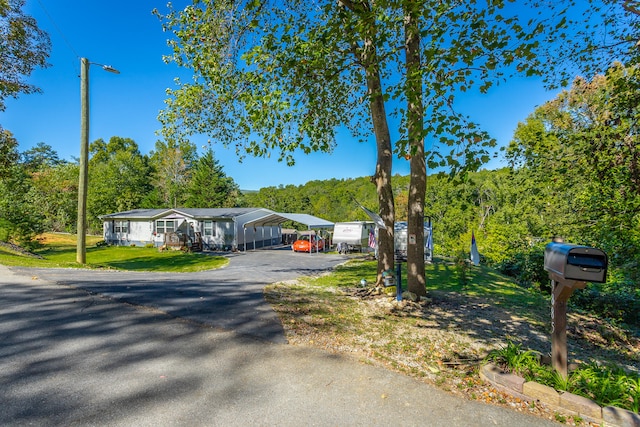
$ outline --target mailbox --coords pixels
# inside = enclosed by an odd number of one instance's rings
[[[544,256],[544,269],[550,273],[554,273],[564,280],[601,283],[606,282],[606,276],[608,264],[607,255],[601,250],[596,248],[555,242],[546,245]]]

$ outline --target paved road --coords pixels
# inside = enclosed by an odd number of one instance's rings
[[[286,343],[283,329],[276,315],[263,298],[264,285],[280,281],[290,280],[305,275],[316,275],[330,270],[339,263],[345,262],[345,257],[340,255],[294,253],[288,249],[253,252],[241,252],[228,255],[230,259],[229,265],[220,269],[196,273],[160,273],[86,270],[80,269],[49,269],[13,268],[14,272],[27,276],[32,276],[70,286],[84,289],[92,293],[103,295],[118,301],[140,306],[155,308],[173,317],[187,319],[207,325],[280,343]]]
[[[287,346],[276,318],[261,297],[261,288],[267,283],[322,271],[342,261],[339,256],[294,254],[288,251],[266,251],[234,255],[228,267],[215,271],[182,275],[13,268],[0,267],[0,425],[197,426],[384,426],[391,425],[470,426],[487,425],[510,426],[542,426],[555,424],[502,408],[461,400],[411,378],[321,351]]]

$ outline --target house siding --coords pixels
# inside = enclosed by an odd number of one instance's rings
[[[103,223],[103,234],[105,242],[113,245],[124,246],[143,246],[154,243],[153,228],[153,223],[148,220],[141,220],[129,219],[127,220],[105,220]],[[128,222],[127,232],[119,232],[115,231],[115,221]]]
[[[199,221],[198,224],[198,229],[195,231],[202,233],[202,238],[205,249],[212,250],[224,250],[225,248],[230,249],[233,247],[233,242],[234,238],[233,233],[233,221],[214,219],[213,218],[209,220],[213,222],[213,235],[209,236],[205,236],[204,226],[205,220]]]
[[[271,246],[280,244],[282,240],[280,226],[244,227],[247,222],[263,217],[273,211],[262,208],[230,210],[216,209],[209,210],[203,209],[192,210],[186,209],[148,210],[137,210],[107,215],[103,216],[103,234],[105,242],[113,245],[126,246],[145,246],[151,244],[160,248],[165,242],[165,233],[159,233],[156,226],[156,220],[176,220],[175,230],[195,238],[195,233],[201,233],[204,250],[244,250]],[[127,232],[116,232],[114,226],[116,222],[128,222]],[[213,221],[213,235],[205,236],[204,221]]]

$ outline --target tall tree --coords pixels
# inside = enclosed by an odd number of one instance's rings
[[[426,295],[426,287],[424,251],[424,209],[426,193],[426,182],[427,176],[424,146],[424,128],[423,79],[421,71],[422,64],[420,42],[421,44],[421,27],[420,23],[421,9],[419,2],[405,2],[403,6],[404,24],[405,78],[405,90],[407,106],[406,119],[407,137],[410,159],[410,179],[407,215],[407,276],[408,290],[421,295]]]
[[[545,207],[541,212],[547,218],[552,219],[563,237],[579,242],[601,246],[610,253],[613,265],[625,264],[625,272],[636,279],[640,274],[638,259],[640,251],[640,135],[637,123],[640,87],[640,72],[638,66],[626,67],[618,63],[603,75],[599,75],[590,80],[577,78],[570,89],[561,93],[553,100],[538,108],[519,129],[516,137],[509,148],[508,154],[514,165],[530,176],[534,186],[547,190]]]
[[[610,60],[618,56],[637,57],[638,19],[618,1],[586,2],[578,5],[571,1],[541,2],[468,1],[463,3],[452,1],[399,1],[403,8],[405,65],[404,74],[404,98],[407,105],[402,124],[407,141],[399,141],[400,151],[410,156],[411,178],[408,203],[409,234],[416,237],[416,245],[410,248],[408,259],[409,288],[421,289],[422,283],[422,227],[426,172],[423,155],[430,167],[450,166],[454,172],[474,169],[488,160],[486,148],[493,146],[493,139],[463,114],[464,105],[457,101],[462,93],[475,89],[483,93],[516,73],[524,75],[541,75],[548,85],[561,84],[578,69],[591,70],[609,66]],[[433,143],[438,141],[454,147],[448,155]],[[425,151],[425,139],[436,147]],[[479,144],[479,149],[465,146],[468,142]],[[608,24],[619,21],[624,24],[620,26]]]
[[[201,208],[208,208],[231,207],[237,206],[239,201],[239,189],[233,179],[225,174],[223,168],[215,157],[212,149],[208,150],[195,162],[187,188],[187,198],[185,203],[185,207]]]
[[[21,93],[29,94],[40,91],[36,87],[26,82],[26,78],[38,67],[46,68],[50,50],[50,41],[47,33],[38,28],[36,20],[23,12],[25,0],[1,0],[0,5],[0,111],[4,111],[5,107],[4,100],[9,96],[16,97]]]
[[[144,197],[151,189],[151,171],[148,158],[140,153],[137,144],[132,139],[113,136],[107,144],[101,139],[95,141],[90,145],[89,178],[89,187],[87,205],[89,226],[95,231],[99,230],[101,225],[98,216],[114,212],[129,210],[140,207]]]
[[[270,155],[271,150],[280,149],[279,158],[293,165],[296,152],[332,151],[338,126],[348,126],[356,134],[362,136],[373,126],[378,148],[378,162],[373,180],[380,195],[380,211],[387,225],[381,241],[379,272],[393,267],[393,234],[394,208],[391,180],[392,144],[384,108],[383,73],[377,55],[378,41],[385,39],[375,26],[375,12],[362,2],[328,3],[318,9],[315,4],[300,1],[286,2],[220,2],[195,0],[193,5],[180,12],[172,11],[164,17],[166,27],[174,32],[176,39],[169,41],[175,52],[170,59],[182,66],[193,68],[196,78],[193,84],[183,84],[171,94],[167,107],[161,115],[164,136],[168,139],[180,139],[192,132],[206,132],[215,140],[235,146],[239,154]]]
[[[170,140],[166,142],[160,141],[156,142],[156,149],[151,155],[151,164],[154,169],[152,182],[156,189],[164,206],[173,208],[183,206],[186,201],[188,195],[187,190],[188,184],[191,178],[191,171],[197,156],[196,148],[194,144],[185,139],[180,141]]]
[[[400,0],[278,1],[261,0],[231,1],[196,0],[182,12],[170,11],[164,18],[165,28],[173,31],[171,60],[194,71],[194,83],[182,83],[171,95],[161,116],[166,138],[180,138],[191,133],[206,133],[237,148],[240,154],[267,155],[279,149],[279,158],[292,163],[296,154],[317,150],[330,151],[334,145],[336,128],[346,126],[360,139],[372,131],[376,140],[378,156],[374,177],[381,215],[387,227],[382,233],[379,270],[393,265],[393,226],[395,211],[390,172],[393,154],[411,157],[412,178],[408,200],[409,233],[415,242],[410,251],[408,286],[411,291],[424,296],[423,229],[426,167],[447,167],[454,173],[476,168],[489,159],[489,150],[496,142],[466,115],[456,95],[474,89],[483,92],[513,73],[564,77],[561,60],[569,59],[544,43],[566,40],[574,52],[593,52],[599,47],[589,42],[594,11],[584,8],[587,32],[566,17],[577,8],[570,0],[545,4],[532,0],[527,2],[481,1]],[[388,116],[399,117],[402,137],[394,142],[389,134]],[[612,32],[628,48],[627,31]],[[624,12],[614,1],[606,4]],[[432,149],[424,149],[427,137]],[[582,53],[577,64],[586,62]],[[610,12],[596,7],[597,12]]]
[[[28,170],[36,171],[44,167],[54,167],[61,163],[57,153],[51,146],[43,142],[39,142],[36,146],[21,153],[21,161]]]
[[[393,268],[393,225],[395,218],[395,207],[391,182],[391,169],[394,147],[389,128],[386,101],[403,99],[403,86],[406,76],[400,57],[404,43],[402,2],[339,1],[307,2],[300,1],[278,2],[274,1],[218,2],[197,0],[182,12],[171,11],[164,18],[165,28],[172,30],[176,37],[169,42],[174,51],[169,59],[194,71],[195,83],[182,83],[167,101],[167,107],[160,116],[165,137],[178,139],[193,132],[204,132],[216,139],[236,146],[239,154],[268,155],[274,150],[280,150],[280,159],[293,163],[295,155],[316,150],[329,151],[334,147],[337,128],[348,127],[357,138],[366,139],[372,131],[377,147],[377,164],[372,178],[377,190],[379,211],[387,227],[381,231],[378,272]],[[410,287],[418,294],[424,294],[424,271],[415,271],[423,279],[410,282]],[[457,168],[464,163],[451,156],[441,160]],[[404,155],[409,149],[406,142],[395,147],[398,154]],[[459,150],[476,153],[472,143]],[[395,114],[402,115],[403,110],[399,105],[394,105]],[[420,127],[411,140],[422,139]],[[447,144],[458,145],[453,138],[444,140]],[[413,76],[412,81],[419,86],[420,76]],[[416,199],[413,206],[422,205]]]

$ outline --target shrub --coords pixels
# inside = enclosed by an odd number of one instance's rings
[[[497,269],[504,274],[514,278],[520,285],[539,287],[540,290],[548,293],[550,290],[550,281],[547,273],[544,269],[544,244],[536,244],[516,253],[510,258],[504,260],[496,265]]]
[[[546,378],[550,376],[543,372],[545,368],[539,363],[539,353],[529,350],[523,350],[520,345],[509,341],[506,347],[490,352],[487,359],[505,370],[521,376],[529,381],[533,381],[536,378]]]
[[[488,355],[486,360],[494,363],[504,370],[520,375],[528,381],[532,381],[549,386],[561,391],[565,391],[591,399],[601,406],[614,406],[638,413],[640,408],[640,374],[627,372],[620,367],[612,365],[601,365],[593,361],[580,365],[565,378],[560,375],[552,367],[542,364],[536,352],[521,349],[521,345],[509,341],[505,347],[493,351]]]
[[[470,277],[469,275],[470,271],[470,264],[467,252],[457,252],[455,259],[455,269],[459,285],[463,288],[469,285]]]
[[[640,326],[640,292],[633,284],[626,281],[620,282],[611,282],[603,284],[590,284],[584,289],[574,293],[569,302],[574,306],[593,313],[601,317],[623,322],[631,325]]]
[[[638,413],[640,398],[638,387],[640,380],[640,376],[629,374],[621,368],[613,365],[602,366],[592,361],[588,364],[582,365],[579,370],[572,373],[574,389],[570,390],[575,394],[579,394],[588,397],[603,406],[614,406],[630,410]]]

